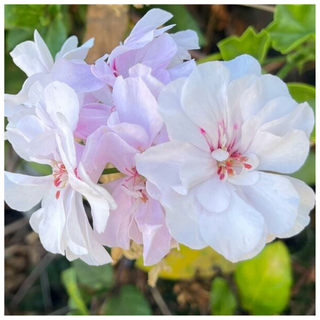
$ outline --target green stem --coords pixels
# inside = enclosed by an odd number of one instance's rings
[[[114,168],[107,168],[106,170],[105,168],[102,174],[113,174],[121,172],[117,169],[115,168]]]
[[[288,63],[286,64],[278,71],[277,76],[282,79],[284,79],[293,68],[295,68],[296,64],[295,60],[294,62]]]

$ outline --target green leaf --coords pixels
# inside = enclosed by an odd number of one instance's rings
[[[313,109],[315,112],[315,93],[316,95],[315,87],[311,85],[302,83],[287,83],[288,88],[290,93],[294,100],[295,100],[299,103],[307,102]],[[315,128],[314,128],[312,133],[311,134],[310,139],[315,142]]]
[[[242,306],[246,310],[255,315],[271,315],[281,313],[287,306],[290,296],[290,290],[292,282],[292,276],[290,256],[287,248],[284,243],[279,240],[274,243],[267,245],[261,253],[252,259],[240,262],[237,265],[235,273],[235,281],[237,285]]]
[[[120,289],[120,293],[118,295],[110,297],[106,304],[105,313],[107,315],[152,315],[151,309],[147,300],[146,299],[137,288],[131,285],[125,285]]]
[[[201,250],[194,250],[184,245],[180,245],[180,250],[173,249],[163,260],[163,262],[166,267],[161,270],[159,274],[159,278],[174,280],[189,280],[195,277],[196,274],[202,277],[212,277],[216,272],[215,268],[219,268],[223,273],[229,273],[233,271],[236,265],[226,259],[211,248],[207,247]],[[142,257],[136,261],[136,267],[148,272],[154,267],[152,266],[144,266]]]
[[[306,161],[302,167],[296,172],[295,173],[290,175],[291,176],[300,180],[302,180],[307,184],[311,186],[315,185],[315,168],[316,160],[315,153],[311,150]]]
[[[213,281],[211,285],[210,297],[211,315],[233,315],[235,310],[237,306],[237,302],[234,294],[230,288],[227,282],[224,278],[220,277],[216,277]]]
[[[79,259],[72,261],[72,265],[75,270],[79,284],[83,285],[96,291],[107,290],[111,288],[113,284],[113,269],[110,264],[98,266],[92,266],[88,265]]]
[[[62,19],[62,14],[59,14],[50,25],[47,29],[44,36],[44,39],[53,57],[55,57],[56,53],[59,52],[63,44],[67,38],[67,33],[65,25]]]
[[[230,36],[224,39],[217,44],[222,56],[224,60],[229,60],[233,59],[239,55],[244,54],[248,54],[255,57],[261,64],[265,58],[270,44],[269,37],[268,33],[264,30],[260,31],[260,33],[256,33],[254,29],[250,25],[246,30],[241,37],[234,36]]]
[[[76,276],[76,272],[75,268],[71,268],[64,270],[62,273],[62,282],[65,287],[69,297],[71,299],[70,304],[71,306],[75,306],[80,315],[89,315],[89,312],[85,304],[81,295],[81,293],[78,287]]]
[[[40,26],[47,26],[50,22],[46,14],[48,5],[5,5],[5,29],[21,28],[34,29]]]
[[[283,54],[286,54],[295,49],[300,45],[307,41],[315,42],[315,5],[277,5],[274,14],[274,21],[268,26],[267,30],[269,33],[272,43],[272,47]]]
[[[207,56],[198,60],[197,59],[197,64],[199,64],[212,61],[222,60],[222,57],[220,53],[218,52],[219,53],[215,53]]]
[[[9,52],[13,49],[14,49],[15,46],[24,41],[33,39],[33,30],[26,29],[22,29],[18,28],[19,29],[14,29],[8,30],[7,34],[6,35],[6,51]]]

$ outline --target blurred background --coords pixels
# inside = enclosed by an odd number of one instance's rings
[[[315,222],[314,211],[311,212],[311,222],[305,230],[293,238],[271,243],[254,259],[233,265],[208,247],[198,252],[182,246],[180,251],[173,251],[160,263],[150,268],[145,268],[140,257],[141,248],[133,246],[130,251],[112,250],[112,255],[116,263],[112,266],[90,267],[78,260],[71,263],[64,257],[47,253],[41,246],[37,234],[32,231],[28,223],[29,214],[24,215],[5,206],[5,309],[7,315],[69,314],[118,315],[165,315],[169,314],[184,315],[280,314],[291,315],[315,315]],[[199,63],[216,60],[229,60],[243,53],[252,54],[262,64],[264,72],[275,74],[286,82],[293,97],[299,102],[307,101],[315,109],[315,5],[282,5],[276,6],[250,5],[163,5],[159,6],[133,5],[5,5],[5,92],[14,94],[19,91],[26,77],[13,63],[9,53],[20,41],[32,40],[34,28],[39,31],[54,56],[68,36],[77,35],[81,43],[90,38],[95,37],[95,46],[90,50],[87,62],[91,63],[111,50],[127,37],[135,23],[151,8],[160,7],[175,15],[169,22],[177,25],[171,32],[193,28],[198,33],[201,49],[192,53],[193,58]],[[38,175],[47,174],[47,168],[33,163],[27,163],[19,158],[5,141],[5,163],[7,171]],[[305,165],[293,176],[303,180],[314,189],[315,185],[315,136],[313,131],[310,142],[311,150]]]

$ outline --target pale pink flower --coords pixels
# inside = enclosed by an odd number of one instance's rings
[[[108,154],[107,158],[125,177],[112,182],[106,185],[106,189],[110,192],[118,205],[118,209],[110,211],[110,215],[105,232],[99,238],[102,243],[112,247],[119,247],[129,250],[131,240],[143,245],[143,255],[145,265],[151,265],[156,263],[164,257],[176,243],[172,238],[165,222],[165,212],[159,201],[151,197],[146,190],[147,180],[136,171],[135,156],[152,146],[159,137],[164,124],[157,110],[157,102],[153,94],[141,77],[136,76],[125,79],[118,77],[115,83],[113,92],[114,110],[107,122],[109,132],[105,133],[103,141]],[[148,82],[153,84],[153,93],[157,92],[156,84],[163,86],[148,74],[146,67],[141,65],[135,71],[144,74]]]
[[[312,110],[307,103],[299,104],[292,99],[285,84],[279,78],[269,75],[262,75],[259,63],[252,57],[244,55],[231,61],[206,63],[198,66],[187,79],[179,79],[171,83],[159,94],[159,110],[164,120],[171,141],[151,148],[136,156],[136,165],[138,172],[148,180],[147,191],[151,196],[157,196],[166,210],[167,224],[172,235],[177,241],[192,248],[198,249],[210,246],[233,262],[249,258],[255,255],[264,247],[265,243],[277,237],[282,238],[292,236],[301,231],[309,222],[309,213],[314,205],[314,193],[305,183],[287,176],[272,173],[290,174],[298,170],[303,164],[309,152],[309,136],[315,123]]]

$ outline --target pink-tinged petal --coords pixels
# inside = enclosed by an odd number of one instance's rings
[[[226,210],[230,204],[231,198],[231,194],[230,185],[225,181],[221,181],[218,175],[214,175],[214,176],[205,181],[200,184],[197,191],[197,198],[201,205],[208,211],[218,213],[222,212]]]
[[[51,117],[55,124],[59,126],[59,122],[57,118],[57,113],[63,114],[67,121],[72,131],[74,131],[77,125],[80,107],[79,102],[77,95],[74,90],[67,85],[61,82],[55,81],[50,84],[46,87],[44,91],[44,95],[46,107],[48,113]]]
[[[230,71],[220,62],[210,62],[199,65],[188,78],[182,90],[181,101],[182,108],[185,112],[188,118],[204,131],[212,140],[214,148],[217,148],[218,144],[218,130],[220,123],[226,118],[226,98],[224,92],[226,91],[230,78]]]
[[[196,197],[197,187],[195,187],[188,191],[187,195],[183,196],[173,191],[168,192],[160,201],[165,208],[166,216],[166,223],[173,238],[179,243],[186,245],[193,249],[201,249],[209,245],[204,240],[201,234],[201,231],[199,227],[199,219],[202,208]]]
[[[263,215],[268,229],[268,233],[277,236],[286,232],[292,228],[296,220],[300,200],[299,195],[289,180],[284,176],[260,172],[259,173],[260,177],[257,183],[251,186],[241,187],[249,203],[258,211]]]
[[[25,41],[16,46],[12,52],[10,52],[11,57],[13,58],[13,62],[24,72],[25,72],[28,77],[30,77],[35,74],[40,73],[48,73],[48,69],[43,64],[39,58],[38,54],[38,50],[36,44],[32,41]]]
[[[41,243],[46,250],[53,253],[59,253],[64,255],[65,248],[66,244],[65,242],[66,240],[63,235],[66,219],[66,215],[64,203],[67,199],[71,190],[70,188],[61,190],[59,199],[52,197],[50,202],[43,206],[43,218],[39,225],[39,236]]]
[[[262,75],[247,89],[239,97],[239,103],[242,113],[243,120],[247,120],[258,113],[269,101],[281,96],[286,97],[290,97],[288,89],[285,83],[279,78],[275,76],[271,75]]]
[[[167,70],[170,76],[170,79],[173,81],[179,78],[186,77],[188,77],[196,67],[196,62],[193,60],[189,60],[191,61],[186,61],[182,63],[176,65],[172,67]]]
[[[181,96],[182,92],[186,79],[182,78],[172,82],[164,88],[159,97],[158,101],[159,107],[159,111],[166,125],[169,137],[171,141],[176,141],[188,142],[193,145],[205,151],[210,151],[209,145],[207,143],[205,137],[201,133],[200,128],[191,121],[187,116],[182,109],[181,104]]]
[[[120,122],[124,122],[138,125],[144,128],[148,134],[150,143],[150,145],[161,129],[163,124],[161,117],[157,110],[157,101],[141,78],[129,78],[124,80],[122,77],[118,77],[115,83],[113,93],[114,102],[117,110]]]
[[[170,13],[161,9],[151,9],[137,22],[133,29],[132,28],[131,35],[132,35],[142,30],[145,32],[151,31],[157,29],[157,28],[165,23],[173,17],[174,16]]]
[[[265,225],[264,220],[261,214],[245,201],[238,196],[235,192],[231,192],[231,198],[230,203],[226,211],[218,213],[215,213],[204,210],[201,212],[200,219],[200,226],[201,234],[206,243],[219,253],[232,262],[236,262],[243,259],[243,256],[255,250],[260,243],[262,238],[265,237]]]
[[[138,172],[145,177],[160,190],[163,194],[172,189],[182,194],[186,194],[189,187],[210,176],[214,167],[214,163],[211,157],[207,157],[206,153],[189,144],[180,142],[169,142],[150,148],[142,154],[136,154],[136,164]]]
[[[108,127],[112,132],[116,134],[124,141],[132,147],[138,150],[142,151],[148,148],[152,142],[149,138],[148,134],[144,128],[139,125],[128,123],[121,123],[114,121],[117,117],[117,113],[115,112],[111,114],[111,115],[108,121]]]
[[[292,130],[283,137],[279,137],[268,132],[264,132],[260,131],[256,134],[250,147],[248,153],[254,152],[257,156],[259,160],[259,164],[257,170],[273,171],[283,173],[292,173],[298,170],[304,163],[309,152],[309,139],[303,131],[299,130]]]
[[[108,220],[107,225],[103,233],[99,235],[99,239],[101,243],[110,247],[120,247],[126,250],[129,250],[130,246],[129,229],[132,218],[132,213],[130,210],[133,202],[131,197],[123,191],[124,186],[126,183],[125,178],[115,180],[110,184],[113,184],[112,190],[113,189],[112,195],[115,200],[118,204],[118,207],[114,210],[110,211],[110,215]],[[108,190],[110,183],[104,186]]]
[[[34,32],[34,38],[37,49],[39,59],[46,68],[47,72],[50,72],[54,62],[51,54],[47,46],[44,41],[36,29]]]
[[[53,185],[53,180],[52,176],[36,177],[29,176],[15,173],[5,172],[5,193],[4,197],[6,202],[12,209],[20,211],[27,211],[31,209],[40,202],[45,195]]]
[[[286,177],[294,187],[299,196],[300,201],[299,204],[297,216],[294,226],[287,232],[283,233],[278,237],[283,238],[291,237],[299,233],[309,224],[310,220],[310,215],[309,217],[310,211],[314,208],[315,200],[315,195],[313,190],[302,181],[291,177]]]
[[[140,63],[138,63],[138,64],[129,69],[129,76],[132,77],[140,77],[145,83],[155,98],[157,99],[160,93],[164,87],[163,83],[151,75],[152,70],[151,68]]]
[[[127,175],[129,174],[128,169],[130,172],[134,166],[135,168],[135,162],[134,157],[139,151],[132,147],[119,137],[118,135],[111,132],[107,132],[103,137],[103,141],[102,139],[100,143],[101,148],[100,155],[104,151],[103,159],[105,159],[105,164],[108,162],[112,163],[119,171]],[[97,161],[101,161],[98,156],[97,157]]]
[[[82,93],[95,91],[101,89],[105,84],[104,82],[95,77],[91,70],[91,66],[84,63],[80,63],[78,60],[72,62],[62,58],[61,57],[54,65],[51,72],[52,79],[68,84],[72,88],[78,93]],[[63,70],[63,72],[60,71]]]
[[[151,265],[155,264],[160,261],[163,257],[169,253],[171,248],[171,236],[169,231],[166,225],[165,219],[165,215],[164,210],[159,202],[150,198],[149,198],[145,204],[142,202],[137,211],[136,218],[139,230],[141,231],[143,239],[143,251],[144,265]]]
[[[223,62],[222,63],[229,69],[230,73],[230,81],[244,77],[248,75],[253,75],[260,76],[261,74],[261,67],[258,61],[250,55],[245,54],[239,56],[232,60]]]
[[[113,86],[116,79],[116,77],[114,71],[106,62],[102,60],[98,60],[95,64],[91,66],[91,70],[92,72],[98,79],[111,86]]]
[[[97,103],[91,103],[83,106],[80,111],[79,118],[75,132],[75,136],[82,139],[87,139],[89,135],[95,132],[98,128],[107,124],[107,121],[111,113],[111,107],[103,104]]]

